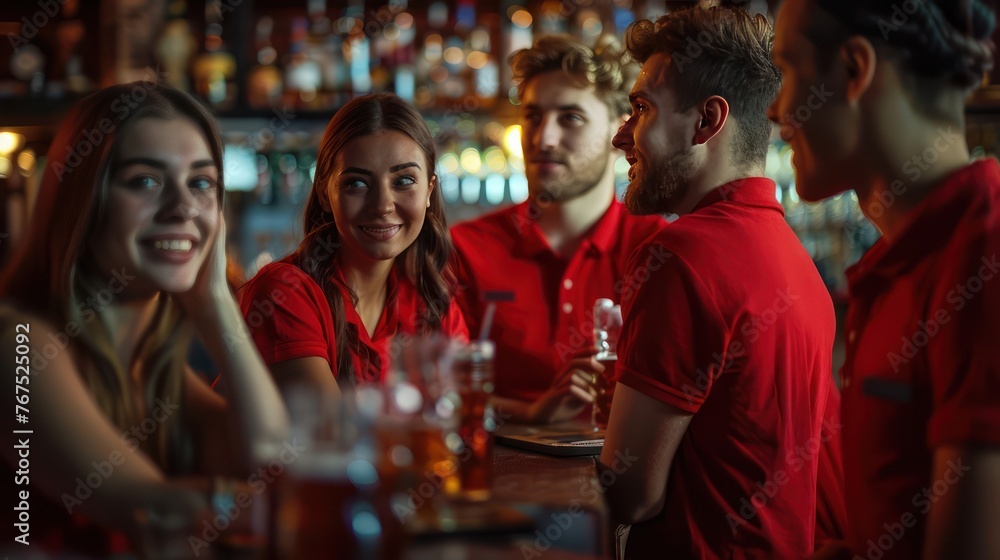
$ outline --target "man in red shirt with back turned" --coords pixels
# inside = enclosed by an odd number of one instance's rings
[[[793,149],[798,193],[811,202],[854,188],[863,212],[882,231],[882,237],[848,273],[850,303],[846,323],[846,360],[843,370],[843,438],[849,550],[842,557],[866,560],[1000,558],[1000,277],[1000,167],[994,159],[972,161],[964,134],[965,102],[993,61],[990,40],[996,17],[984,1],[787,0],[778,14],[773,56],[784,78],[770,114]]]
[[[831,369],[835,324],[832,301],[812,261],[784,219],[774,182],[762,177],[771,128],[765,113],[779,86],[779,73],[770,60],[771,29],[765,17],[733,8],[696,8],[674,12],[654,22],[636,21],[625,35],[629,53],[643,65],[631,94],[632,116],[614,139],[632,164],[625,204],[635,214],[673,212],[681,216],[647,242],[671,255],[659,269],[651,270],[639,258],[631,261],[623,306],[624,324],[619,347],[618,382],[599,469],[613,521],[632,526],[617,536],[626,558],[804,558],[813,554],[824,491],[840,485],[834,474],[826,481],[819,463],[837,435],[836,412],[827,402],[836,402]]]
[[[514,292],[513,301],[499,302],[490,336],[498,346],[495,361],[497,401],[515,422],[546,423],[573,418],[586,408],[591,377],[604,369],[593,357],[593,305],[598,297],[620,301],[625,263],[638,244],[667,223],[660,216],[631,217],[615,198],[613,163],[620,155],[610,141],[629,113],[627,65],[621,49],[607,43],[593,49],[567,36],[548,36],[511,56],[514,78],[518,80],[523,150],[530,195],[526,202],[453,227],[451,231],[458,257],[456,269],[460,284],[456,299],[463,311],[472,336],[478,335],[487,305],[482,296],[491,291]],[[657,254],[647,255],[656,267]]]

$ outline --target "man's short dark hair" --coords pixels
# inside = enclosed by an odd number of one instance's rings
[[[781,76],[770,57],[774,30],[763,15],[750,16],[743,8],[716,6],[707,8],[698,7],[675,11],[654,21],[646,20],[634,22],[626,31],[625,41],[628,53],[642,64],[655,53],[663,53],[670,57],[669,72],[673,79],[679,112],[685,111],[714,95],[724,98],[730,107],[730,115],[737,123],[733,156],[738,166],[764,165],[771,131],[766,112],[780,88]]]
[[[844,38],[851,35],[865,35],[875,46],[892,49],[901,55],[906,69],[919,77],[928,78],[940,84],[971,90],[981,83],[985,72],[992,68],[993,56],[990,38],[996,23],[995,13],[983,0],[816,0],[816,5],[835,17],[844,27],[840,35]]]

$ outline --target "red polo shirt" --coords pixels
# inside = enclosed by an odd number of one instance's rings
[[[496,343],[496,395],[528,401],[535,400],[548,389],[556,376],[575,352],[593,344],[592,306],[598,297],[621,301],[621,283],[627,259],[640,243],[667,223],[658,216],[637,217],[628,214],[621,203],[616,200],[586,235],[573,255],[567,258],[551,250],[538,223],[539,209],[530,201],[495,212],[475,220],[456,225],[451,231],[458,258],[456,269],[460,284],[456,297],[472,333],[478,333],[487,305],[480,299],[486,291],[514,291],[514,302],[499,302],[490,336]]]
[[[854,553],[864,558],[904,559],[921,558],[927,515],[938,495],[965,473],[965,465],[953,464],[943,481],[932,480],[933,453],[941,446],[985,445],[1000,446],[1000,355],[996,352],[1000,319],[1000,168],[995,159],[974,162],[946,178],[911,214],[909,222],[891,245],[881,240],[848,272],[851,302],[846,324],[847,355],[844,370],[845,478],[848,498],[850,541]]]
[[[326,359],[336,374],[337,355],[333,312],[320,286],[303,270],[295,265],[292,256],[267,265],[239,291],[240,303],[250,334],[268,366],[288,360],[316,356]],[[398,278],[395,269],[389,276],[387,302],[373,334],[369,335],[342,281],[333,283],[341,288],[347,323],[357,329],[360,345],[350,350],[357,380],[362,383],[379,382],[384,378],[389,366],[389,344],[395,334],[414,334],[423,315],[424,304],[414,285],[404,278]],[[460,311],[452,300],[443,321],[442,332],[452,337],[468,339],[468,332]]]
[[[831,352],[836,331],[832,301],[810,257],[783,218],[772,180],[749,178],[724,185],[709,194],[695,209],[655,235],[635,256],[630,267],[634,297],[625,299],[625,321],[619,352],[620,382],[657,400],[694,415],[671,464],[664,508],[654,519],[632,526],[626,549],[628,558],[807,558],[813,551],[816,520],[818,463],[824,440],[834,436],[840,428],[823,424],[832,383]],[[667,254],[659,267],[646,264],[646,254]]]

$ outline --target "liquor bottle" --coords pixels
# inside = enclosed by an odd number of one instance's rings
[[[284,97],[288,105],[295,107],[306,107],[315,101],[322,83],[322,74],[320,66],[315,59],[311,58],[307,48],[308,36],[308,19],[304,17],[293,18],[291,30],[291,46],[285,61],[285,93]]]
[[[236,62],[232,54],[226,49],[222,36],[223,29],[222,24],[214,21],[206,26],[206,31],[204,51],[195,61],[193,67],[196,91],[215,109],[230,109],[234,104],[238,93],[235,81]],[[206,10],[210,15],[210,21],[215,19],[214,9],[207,5]]]
[[[81,94],[89,92],[92,88],[90,81],[84,72],[84,63],[83,50],[85,43],[86,29],[82,20],[77,18],[79,7],[79,2],[68,2],[63,7],[62,14],[63,20],[58,23],[56,34],[58,42],[56,80],[61,81],[57,88],[72,94]],[[62,91],[56,92],[49,93],[62,93]]]
[[[280,102],[282,91],[282,76],[280,71],[275,65],[277,58],[277,52],[272,44],[271,39],[274,23],[273,19],[269,16],[265,16],[258,20],[255,37],[257,64],[251,68],[248,77],[248,103],[251,108],[259,109],[274,107]]]

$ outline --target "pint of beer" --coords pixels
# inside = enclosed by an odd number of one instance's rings
[[[489,498],[492,479],[492,456],[493,432],[497,426],[489,400],[493,391],[494,381],[493,365],[495,348],[493,342],[477,340],[460,346],[454,358],[453,367],[461,403],[459,435],[464,446],[458,458],[461,487],[460,495],[465,499],[484,500]]]

